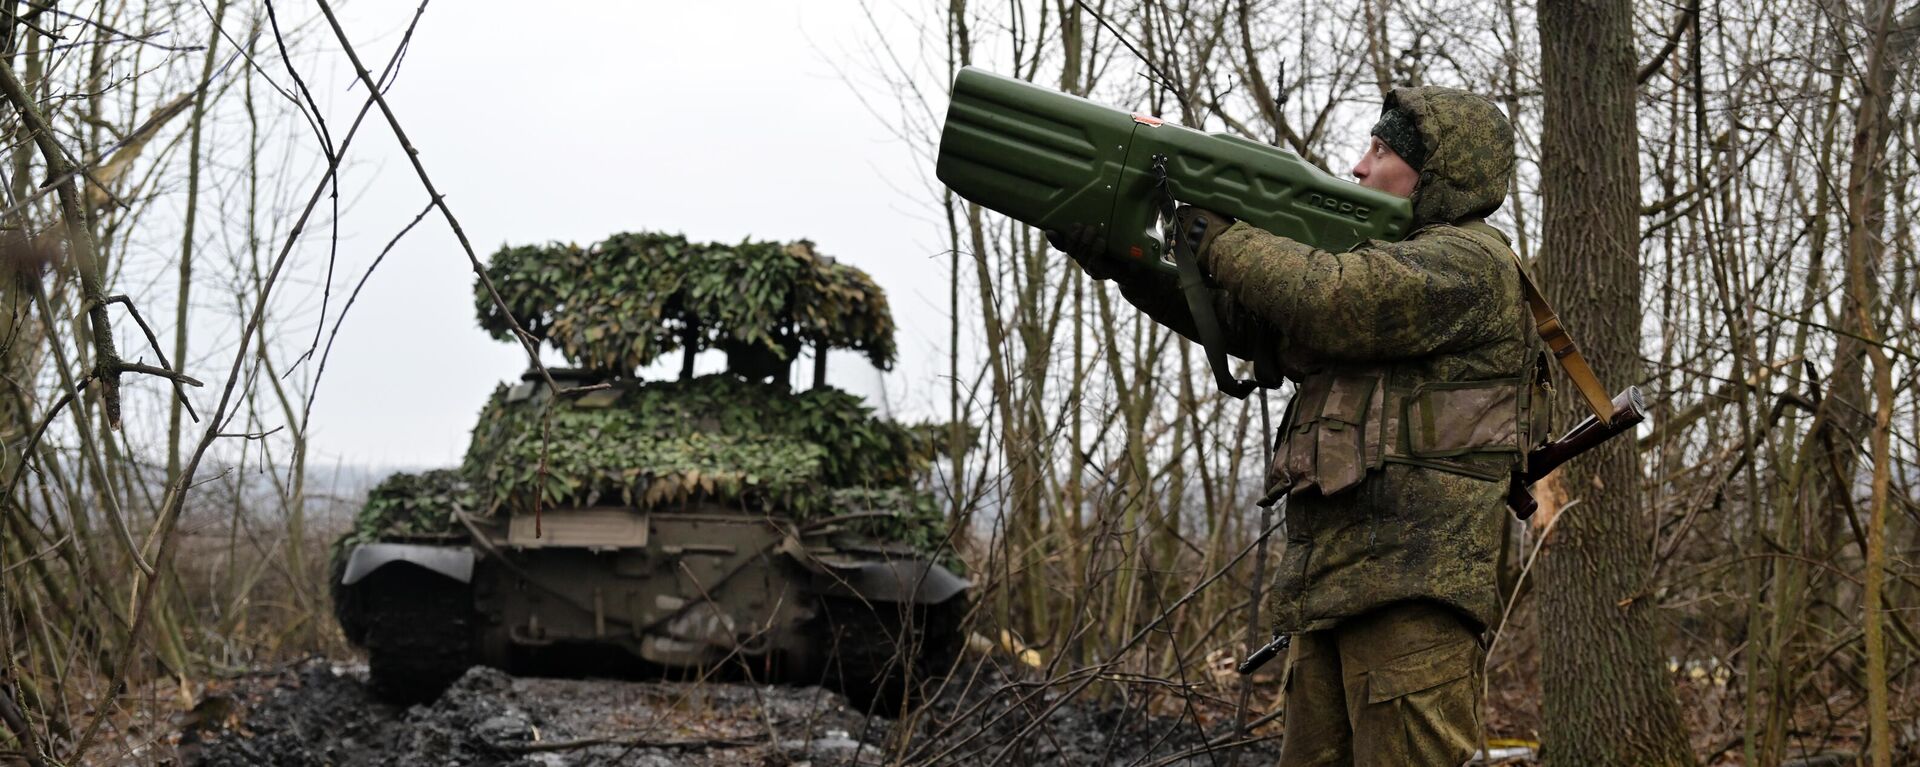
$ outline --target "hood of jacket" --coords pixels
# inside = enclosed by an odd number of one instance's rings
[[[1412,200],[1415,227],[1457,223],[1467,219],[1484,218],[1497,210],[1505,199],[1515,167],[1515,144],[1512,126],[1503,112],[1488,99],[1460,89],[1432,86],[1395,88],[1388,96],[1383,109],[1405,108],[1414,116],[1416,129],[1428,155]]]

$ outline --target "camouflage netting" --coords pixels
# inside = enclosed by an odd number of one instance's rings
[[[499,386],[482,412],[460,469],[396,475],[375,488],[345,542],[463,532],[450,508],[481,516],[603,504],[664,510],[702,501],[807,521],[843,514],[842,529],[933,550],[944,540],[944,520],[933,497],[915,486],[945,429],[913,428],[875,417],[858,397],[827,387],[799,393],[726,373],[669,382],[638,382],[634,371],[677,349],[759,347],[788,361],[801,344],[859,350],[883,368],[894,359],[893,327],[884,294],[865,273],[816,254],[811,243],[694,244],[675,234],[617,234],[588,248],[565,244],[503,248],[492,256],[487,273],[522,327],[613,388],[552,397],[541,385]],[[476,285],[480,325],[499,339],[512,340],[510,323],[481,286]]]
[[[509,402],[509,386],[498,387],[481,414],[462,468],[392,476],[372,491],[346,544],[386,537],[459,533],[451,507],[476,515],[531,513],[537,503],[551,509],[611,503],[651,509],[678,508],[691,502],[714,502],[755,513],[778,513],[804,522],[830,515],[849,515],[847,529],[932,550],[944,540],[944,520],[933,497],[913,485],[926,466],[931,447],[915,429],[874,417],[858,397],[828,387],[798,393],[721,374],[680,381],[617,384],[615,388],[561,398],[542,427],[551,398],[541,394]]]
[[[828,387],[797,393],[720,374],[684,381],[630,384],[560,400],[548,419],[543,447],[542,415],[550,400],[543,396],[508,403],[508,387],[498,389],[481,415],[463,469],[480,494],[483,510],[529,511],[537,498],[548,506],[602,503],[654,507],[692,500],[712,500],[759,509],[782,508],[800,516],[832,506],[833,488],[907,489],[925,462],[910,429],[873,416],[857,397]],[[543,449],[548,472],[543,485],[538,475]]]
[[[553,346],[576,366],[604,374],[627,375],[691,341],[698,350],[733,345],[764,348],[787,360],[801,344],[862,351],[876,366],[889,367],[894,359],[894,328],[883,291],[862,271],[816,253],[811,242],[777,243],[745,241],[735,245],[691,243],[679,235],[632,233],[614,235],[587,248],[561,243],[503,248],[491,257],[487,273],[506,305],[529,333]],[[511,326],[482,286],[476,284],[476,306],[481,327],[500,340],[513,340]]]
[[[455,508],[471,514],[478,508],[478,497],[461,473],[455,470],[441,469],[416,474],[403,472],[391,475],[370,491],[366,502],[356,516],[354,526],[338,545],[350,545],[372,541],[380,538],[425,537],[445,535],[459,530],[461,526],[453,519],[452,512]]]

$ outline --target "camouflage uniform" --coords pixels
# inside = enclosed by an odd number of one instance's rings
[[[1327,253],[1240,222],[1218,235],[1201,259],[1219,286],[1215,301],[1235,354],[1279,370],[1300,383],[1276,440],[1271,489],[1287,492],[1285,550],[1268,602],[1275,632],[1296,635],[1289,663],[1286,737],[1281,764],[1460,764],[1479,740],[1477,690],[1484,653],[1478,635],[1498,617],[1495,575],[1507,477],[1546,428],[1535,409],[1541,360],[1521,292],[1520,276],[1504,235],[1481,221],[1503,201],[1514,166],[1512,127],[1492,103],[1464,91],[1422,86],[1395,90],[1386,103],[1411,112],[1426,154],[1413,200],[1416,231],[1401,242],[1370,241],[1343,253]],[[1193,336],[1183,298],[1169,281],[1122,285],[1129,299],[1174,329]]]

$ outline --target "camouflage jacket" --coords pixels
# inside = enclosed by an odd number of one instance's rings
[[[1221,234],[1202,259],[1217,284],[1216,309],[1231,339],[1229,352],[1277,369],[1300,384],[1276,437],[1270,487],[1287,493],[1285,552],[1268,600],[1276,632],[1317,630],[1390,602],[1413,600],[1440,601],[1485,627],[1498,618],[1495,578],[1507,476],[1545,429],[1537,414],[1539,352],[1521,291],[1518,268],[1504,236],[1481,220],[1503,201],[1513,165],[1511,128],[1497,109],[1481,98],[1448,88],[1397,89],[1389,100],[1412,108],[1430,153],[1413,200],[1417,230],[1401,242],[1370,241],[1340,254],[1323,251],[1239,222]],[[1128,299],[1183,334],[1194,336],[1184,299],[1170,281],[1121,285]]]

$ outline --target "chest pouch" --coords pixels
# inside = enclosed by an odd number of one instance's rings
[[[1316,374],[1304,381],[1285,427],[1271,472],[1275,480],[1294,494],[1316,489],[1325,496],[1357,486],[1369,469],[1378,467],[1380,454],[1377,424],[1381,416],[1385,391],[1379,374]]]
[[[1528,413],[1531,382],[1522,378],[1466,382],[1431,382],[1418,387],[1407,400],[1405,421],[1409,456],[1415,458],[1451,458],[1477,453],[1520,453],[1527,439],[1523,429],[1532,425]]]

